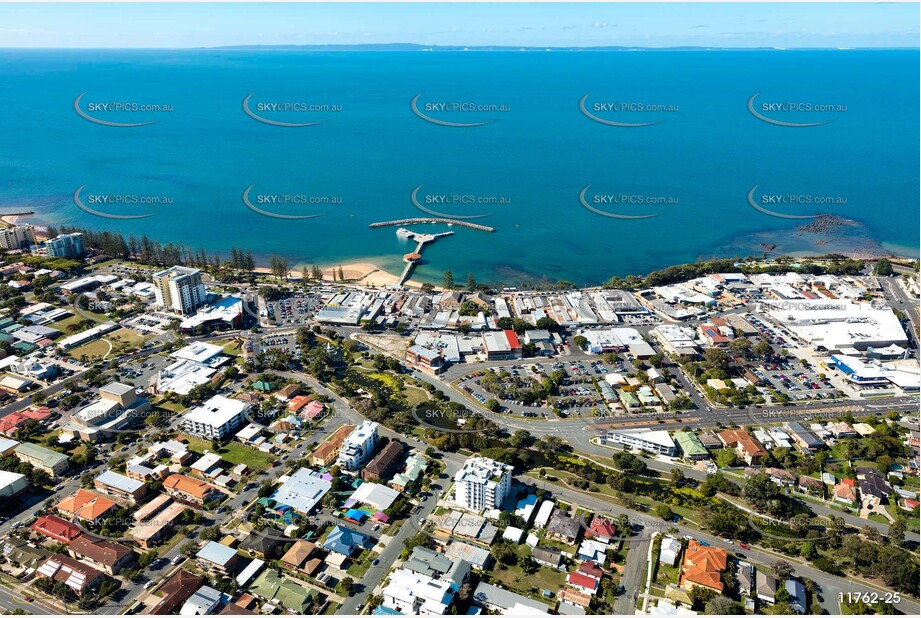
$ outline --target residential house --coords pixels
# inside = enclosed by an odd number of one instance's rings
[[[592,519],[590,524],[585,531],[585,537],[591,539],[596,539],[604,543],[609,543],[616,538],[617,530],[616,526],[609,520],[601,516],[596,515]]]
[[[317,548],[315,544],[309,541],[301,540],[297,540],[287,552],[280,558],[280,563],[283,567],[293,571],[297,571],[309,576],[313,576],[319,569],[322,564],[322,559],[317,554]]]
[[[805,587],[798,579],[788,578],[785,582],[785,586],[788,596],[787,602],[793,611],[799,614],[807,614],[807,596]]]
[[[755,584],[756,595],[758,599],[764,602],[772,604],[776,602],[776,595],[777,583],[775,578],[771,575],[760,569],[756,571]]]
[[[566,543],[573,544],[577,542],[581,534],[583,527],[582,522],[569,516],[561,511],[557,511],[552,516],[547,526],[546,533],[548,537],[555,538]]]
[[[724,586],[721,576],[727,565],[728,552],[719,548],[701,545],[698,541],[691,539],[684,555],[679,581],[679,585],[686,590],[690,590],[695,586],[707,588],[721,593]]]
[[[118,543],[87,534],[83,534],[72,542],[68,549],[71,556],[89,563],[93,566],[102,570],[110,575],[117,575],[135,560],[135,554],[131,549]]]
[[[196,554],[196,562],[201,568],[210,572],[229,573],[238,562],[238,556],[237,552],[234,548],[212,541],[208,541]]]
[[[599,585],[599,581],[593,578],[578,572],[572,572],[567,576],[566,583],[581,592],[586,594],[593,595],[597,592]]]
[[[681,552],[682,546],[681,542],[677,539],[671,536],[664,536],[661,543],[659,559],[660,563],[666,564],[674,567]]]
[[[205,579],[184,569],[179,569],[172,575],[167,580],[159,589],[160,599],[148,612],[153,615],[168,615],[177,612],[189,597],[190,598],[201,586]]]
[[[58,512],[71,518],[76,518],[90,523],[97,524],[116,511],[118,506],[114,501],[84,489],[80,488],[75,493],[58,503],[55,508]]]
[[[357,551],[364,549],[370,537],[364,534],[342,526],[336,526],[330,532],[321,546],[327,550],[350,558]]]
[[[89,566],[70,557],[62,554],[54,554],[46,559],[36,570],[35,575],[37,579],[47,578],[63,583],[80,596],[88,591],[97,589],[106,576],[104,572]]]
[[[553,569],[560,569],[563,565],[563,557],[561,552],[555,549],[542,547],[533,547],[531,553],[532,553],[532,557],[537,563]]]
[[[177,500],[183,501],[200,506],[224,495],[217,487],[206,482],[184,475],[178,474],[174,474],[167,477],[164,481],[164,489],[167,494]]]
[[[46,515],[39,518],[29,527],[34,531],[44,536],[67,545],[68,545],[84,533],[78,525],[54,515]]]
[[[734,448],[742,459],[749,465],[759,465],[769,453],[745,430],[737,429],[739,430],[726,430],[719,433],[718,436],[720,440],[726,448]]]

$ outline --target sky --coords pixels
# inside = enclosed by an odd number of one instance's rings
[[[613,46],[669,47],[678,46],[730,47],[919,47],[919,5],[915,3],[429,3],[310,3],[306,4],[206,3],[195,4],[153,3],[96,4],[92,3],[0,3],[0,48],[179,48],[239,45],[294,45],[415,43],[424,45]]]

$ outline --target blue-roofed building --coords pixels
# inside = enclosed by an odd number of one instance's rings
[[[358,550],[364,548],[370,537],[358,532],[342,526],[336,526],[328,535],[326,539],[322,544],[323,548],[329,551],[350,557]]]
[[[387,616],[399,616],[404,614],[396,610],[380,605],[373,610],[372,615]]]
[[[353,522],[360,525],[369,515],[363,511],[354,508],[350,509],[345,513],[344,518]]]
[[[227,573],[237,564],[238,559],[238,555],[235,549],[213,541],[209,541],[196,553],[196,561],[201,568],[208,571]]]

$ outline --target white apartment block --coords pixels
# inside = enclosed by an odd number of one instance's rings
[[[204,304],[206,297],[206,290],[201,278],[201,272],[197,269],[180,266],[174,266],[168,269],[153,274],[155,289],[156,304],[166,310],[186,315],[194,313],[197,308]]]
[[[33,245],[37,244],[34,233],[34,228],[30,225],[24,225],[0,229],[0,249],[6,250],[17,249],[27,249]]]
[[[233,434],[235,430],[246,422],[246,414],[252,404],[218,395],[217,395],[198,406],[189,410],[182,419],[182,426],[185,431],[192,435],[206,439],[215,439],[222,440]]]
[[[370,421],[364,421],[361,425],[355,428],[343,442],[338,455],[338,464],[341,470],[353,472],[358,470],[370,460],[378,444],[378,423]]]
[[[457,472],[454,478],[455,482],[454,502],[464,508],[473,511],[500,508],[503,502],[510,491],[513,467],[487,458],[479,457],[473,457],[466,461],[463,468]]]

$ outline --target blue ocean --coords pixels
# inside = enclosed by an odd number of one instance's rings
[[[408,226],[417,231],[455,233],[426,247],[416,278],[437,282],[449,268],[460,281],[471,271],[480,282],[513,284],[560,280],[597,285],[613,275],[641,274],[670,265],[707,258],[786,253],[798,255],[831,253],[919,255],[919,63],[918,50],[517,52],[309,52],[293,50],[67,51],[0,50],[0,212],[35,211],[31,223],[114,230],[228,255],[231,246],[250,248],[261,263],[277,253],[295,264],[333,265],[367,260],[395,273],[413,244],[396,236],[396,227],[370,228],[370,223],[424,216],[428,210],[493,228],[494,232],[435,224]],[[815,225],[815,214],[834,215],[832,224]],[[323,215],[289,220],[256,211],[286,216]],[[148,217],[115,220],[104,215]]]

